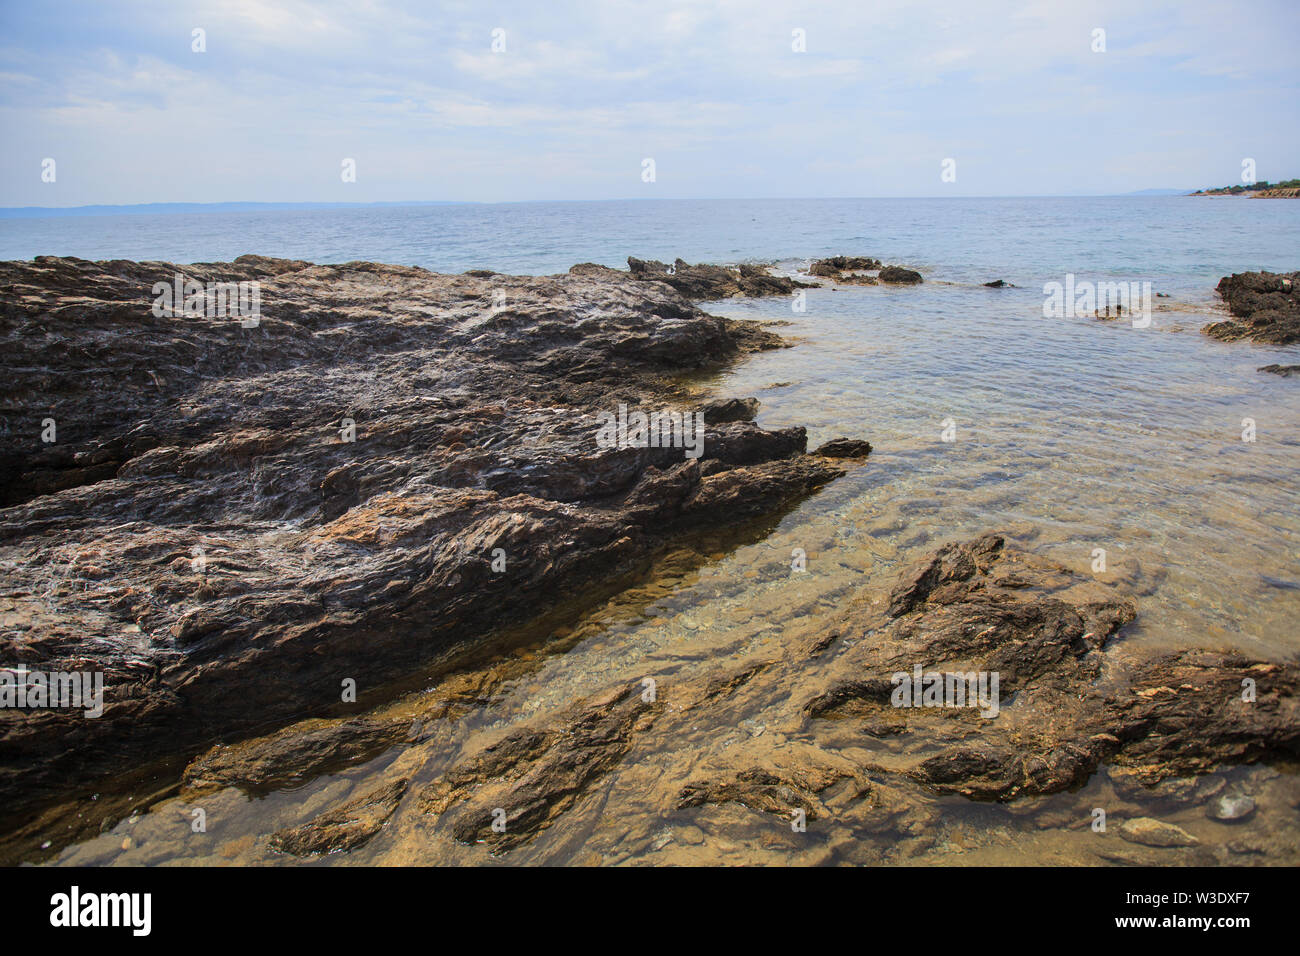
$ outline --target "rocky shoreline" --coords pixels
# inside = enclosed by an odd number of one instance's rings
[[[65,710],[0,710],[0,789],[7,829],[21,828],[50,801],[91,790],[100,778],[146,766],[162,752],[183,755],[287,720],[374,704],[374,689],[485,635],[633,575],[677,536],[774,512],[844,472],[844,458],[868,453],[868,444],[840,443],[809,455],[802,427],[766,431],[752,423],[756,401],[709,402],[678,379],[783,342],[758,324],[710,317],[686,297],[787,292],[794,284],[758,269],[684,268],[662,279],[587,265],[558,276],[437,275],[420,269],[360,262],[329,266],[244,255],[231,264],[101,263],[49,257],[0,264],[0,338],[7,357],[0,407],[6,429],[0,556],[5,572],[1,661],[45,673],[102,671],[107,689],[102,717]],[[703,416],[702,454],[689,458],[680,447],[598,447],[598,416],[623,408]],[[154,286],[179,275],[200,284],[259,282],[261,316],[253,327],[229,317],[155,315]]]
[[[809,452],[804,428],[760,429],[755,398],[709,394],[691,378],[785,343],[769,324],[713,317],[697,301],[796,294],[810,284],[755,266],[727,267],[630,259],[627,272],[585,262],[557,276],[451,275],[361,261],[332,266],[244,255],[231,263],[96,262],[52,257],[0,264],[0,335],[9,371],[0,385],[0,563],[0,665],[45,673],[103,672],[103,716],[64,709],[0,710],[0,862],[36,859],[56,829],[62,844],[93,834],[157,794],[268,793],[395,753],[371,784],[268,836],[269,849],[295,859],[364,847],[389,823],[429,830],[448,852],[510,853],[564,820],[589,825],[610,780],[627,778],[627,810],[646,822],[629,840],[651,846],[659,820],[728,805],[914,838],[935,820],[920,794],[1002,803],[1079,788],[1103,767],[1135,788],[1213,795],[1197,778],[1220,767],[1300,756],[1297,667],[1200,649],[1150,658],[1127,654],[1118,631],[1139,615],[1135,582],[1099,582],[1026,552],[998,533],[947,545],[902,575],[891,594],[863,592],[838,611],[803,614],[776,651],[706,662],[688,672],[617,684],[502,732],[477,735],[433,775],[451,718],[491,698],[514,673],[484,651],[500,635],[583,609],[639,579],[665,552],[702,533],[716,541],[779,515],[871,454],[864,436],[839,437]],[[1244,273],[1219,283],[1234,320],[1206,333],[1225,340],[1296,341],[1295,274]],[[991,720],[970,709],[898,706],[891,676],[917,668],[998,676]],[[841,284],[920,283],[920,273],[865,257],[837,256],[814,263],[809,276]],[[756,708],[775,708],[772,726],[715,749],[692,724],[705,711],[744,725]],[[253,323],[203,309],[221,286],[257,282],[261,312]],[[180,276],[196,285],[194,314],[158,314],[156,289]],[[1176,838],[1134,818],[1124,839],[1140,844]],[[438,693],[406,699],[401,682],[433,673]],[[632,438],[637,414],[664,425],[663,442]]]
[[[1227,305],[1231,319],[1208,324],[1202,329],[1204,333],[1222,341],[1252,340],[1264,344],[1284,345],[1300,341],[1300,297],[1297,293],[1297,282],[1300,278],[1300,272],[1275,274],[1267,272],[1246,272],[1225,277],[1218,283],[1217,291]]]
[[[388,748],[395,759],[346,799],[267,837],[270,850],[302,858],[363,847],[387,825],[462,863],[511,853],[561,824],[585,834],[603,814],[632,828],[609,852],[617,859],[662,849],[665,820],[682,833],[728,807],[771,815],[775,834],[793,819],[925,846],[938,822],[932,801],[945,795],[1003,803],[1078,789],[1104,766],[1123,801],[1111,806],[1111,828],[1127,844],[1188,851],[1200,842],[1175,825],[1132,812],[1133,800],[1169,807],[1204,806],[1210,818],[1231,824],[1254,810],[1251,793],[1206,774],[1234,764],[1293,758],[1300,753],[1300,709],[1296,665],[1255,662],[1234,653],[1190,650],[1149,657],[1128,655],[1116,634],[1137,615],[1130,581],[1102,582],[1016,548],[999,534],[944,546],[900,575],[892,593],[864,593],[833,615],[810,615],[784,636],[779,654],[748,655],[676,674],[655,673],[610,687],[537,720],[473,736],[450,765],[429,773],[445,746],[448,698],[437,694],[368,718],[312,722],[203,754],[186,769],[180,799],[199,806],[217,789],[233,787],[252,793],[298,784],[337,766],[339,755],[351,753],[354,763]],[[899,703],[898,678],[919,668],[936,674],[1000,674],[992,715],[910,694]],[[705,717],[749,730],[728,736],[721,747],[698,727]],[[1086,830],[1094,817],[1085,810],[1075,818],[1044,818],[1043,826]],[[875,851],[852,853],[843,836],[832,842],[852,860]],[[761,706],[766,724],[743,718]]]

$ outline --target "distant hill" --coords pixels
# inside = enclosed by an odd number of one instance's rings
[[[269,203],[263,202],[183,203],[156,203],[125,205],[91,205],[71,207],[14,207],[0,208],[0,218],[30,218],[151,214],[187,214],[221,212],[248,212],[286,210],[301,210],[373,207],[387,207],[467,204],[453,201],[400,201],[367,203],[333,202]]]
[[[1275,183],[1262,181],[1252,184],[1241,184],[1223,187],[1199,190],[1190,194],[1196,196],[1247,196],[1251,198],[1300,198],[1300,179],[1290,179]]]

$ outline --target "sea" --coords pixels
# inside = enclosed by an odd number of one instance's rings
[[[1300,380],[1258,371],[1263,365],[1300,365],[1300,347],[1218,342],[1200,330],[1225,315],[1214,286],[1235,271],[1300,269],[1300,200],[1164,197],[612,201],[404,206],[0,219],[0,259],[60,256],[188,262],[228,261],[246,252],[329,264],[366,259],[452,273],[480,268],[519,274],[558,274],[583,261],[625,268],[627,258],[769,264],[778,272],[799,276],[814,259],[831,255],[871,256],[921,272],[917,286],[821,286],[796,296],[704,303],[715,314],[768,322],[791,344],[691,380],[704,393],[758,397],[764,427],[806,426],[810,447],[836,436],[868,439],[872,456],[773,523],[760,539],[727,543],[688,571],[670,569],[649,589],[591,616],[574,636],[532,648],[535,664],[466,725],[503,728],[631,675],[736,651],[727,635],[746,631],[776,642],[793,615],[833,609],[863,592],[886,592],[902,567],[944,543],[992,530],[1078,571],[1118,582],[1137,596],[1138,618],[1120,638],[1136,649],[1226,648],[1269,660],[1295,660],[1300,648]],[[1048,289],[1069,281],[1151,283],[1151,321],[1044,315]],[[64,850],[61,862],[160,862],[195,858],[186,840],[166,839],[155,857],[131,856],[117,832]],[[337,779],[330,776],[303,791],[276,796],[274,819],[246,818],[243,835],[254,839]],[[360,859],[424,861],[418,843],[380,844]],[[754,572],[799,551],[809,572],[779,576]],[[565,862],[577,857],[538,842],[538,862]],[[1006,853],[1051,856],[1012,840]]]

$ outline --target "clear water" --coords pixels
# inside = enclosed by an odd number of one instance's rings
[[[877,448],[869,461],[783,517],[766,538],[669,561],[650,582],[587,615],[575,630],[518,651],[490,706],[450,721],[436,744],[406,750],[296,790],[254,800],[229,790],[211,799],[226,827],[220,838],[200,843],[176,828],[188,809],[175,799],[61,855],[65,862],[290,862],[266,851],[264,837],[410,764],[427,780],[501,728],[543,716],[617,680],[677,671],[780,643],[784,627],[804,614],[829,612],[859,588],[888,588],[900,566],[945,541],[994,529],[1084,572],[1105,548],[1106,573],[1138,593],[1139,619],[1125,634],[1134,647],[1229,646],[1263,658],[1294,658],[1300,649],[1300,381],[1259,373],[1261,364],[1300,364],[1300,348],[1217,343],[1198,332],[1218,307],[1212,289],[1220,276],[1248,269],[1300,266],[1300,201],[1157,199],[886,200],[549,204],[0,221],[0,255],[73,254],[90,258],[229,259],[246,251],[326,262],[368,258],[450,271],[558,272],[581,260],[620,265],[626,255],[707,262],[768,261],[794,272],[811,257],[836,253],[870,255],[920,268],[927,282],[914,288],[845,287],[810,290],[802,314],[786,299],[728,301],[705,306],[715,313],[790,323],[780,329],[796,347],[757,355],[696,384],[761,400],[760,424],[808,426],[811,446],[837,435],[868,438]],[[646,767],[671,765],[675,754],[713,749],[737,728],[702,723],[697,738],[649,743],[613,773],[608,799],[595,819],[576,815],[510,855],[512,863],[639,859],[619,841],[647,826]],[[952,859],[1009,862],[1020,859],[1097,861],[1064,834],[1017,831],[1011,811],[940,801]],[[1071,273],[1093,280],[1149,280],[1160,293],[1152,327],[1042,316],[1043,284]],[[484,853],[432,836],[437,827],[404,806],[372,844],[328,862],[482,862]],[[754,860],[762,823],[733,809],[683,861]],[[1294,776],[1251,826],[1284,842],[1294,834]],[[803,697],[790,704],[756,703],[751,720],[777,726]],[[808,553],[809,574],[781,573],[795,547]],[[1106,782],[1102,775],[1078,798],[1083,807]],[[1217,827],[1195,814],[1181,822],[1193,830]],[[1020,288],[993,290],[979,284],[996,277]],[[1256,441],[1241,440],[1245,418],[1255,421]],[[805,861],[802,851],[776,849],[776,858]],[[940,440],[947,419],[955,425],[955,442]]]
[[[707,262],[769,261],[857,253],[909,264],[936,278],[972,283],[999,277],[1035,289],[1067,273],[1155,280],[1159,290],[1206,298],[1219,276],[1248,269],[1294,269],[1300,250],[1300,204],[1281,201],[1166,197],[1148,198],[714,200],[592,202],[355,208],[300,211],[0,219],[0,259],[19,259],[41,254],[176,261],[227,261],[247,252],[324,262],[367,260],[419,266],[446,273],[485,268],[516,274],[556,274],[583,260],[621,267],[628,256]]]

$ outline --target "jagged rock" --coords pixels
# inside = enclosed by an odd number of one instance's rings
[[[409,722],[379,720],[363,717],[340,722],[315,720],[296,726],[293,734],[271,736],[267,745],[253,746],[242,744],[215,747],[191,762],[185,769],[182,780],[187,791],[193,795],[209,789],[233,785],[255,792],[297,786],[325,772],[368,759],[403,739],[409,728]]]
[[[1001,279],[996,280],[984,283],[984,286],[990,288],[1015,288],[1015,286]]]
[[[1226,342],[1247,339],[1268,344],[1289,344],[1300,340],[1300,298],[1297,294],[1296,283],[1300,273],[1275,274],[1267,272],[1247,272],[1222,278],[1216,288],[1227,305],[1233,319],[1207,324],[1201,331]]]
[[[1258,368],[1258,371],[1274,374],[1284,377],[1291,377],[1300,375],[1300,365],[1287,365],[1273,364]]]
[[[757,413],[760,404],[757,398],[732,398],[705,403],[701,408],[706,424],[718,424],[727,422],[752,421]]]
[[[831,279],[838,283],[845,284],[875,285],[879,282],[876,277],[862,274],[867,271],[880,270],[881,261],[868,257],[836,256],[815,261],[809,268],[809,275]]]
[[[985,535],[971,541],[949,544],[902,574],[883,614],[867,603],[854,603],[836,629],[873,636],[839,655],[826,670],[827,691],[807,703],[808,717],[862,726],[867,734],[883,721],[904,719],[908,734],[922,735],[938,750],[901,770],[935,790],[1004,801],[1024,794],[1057,792],[1085,782],[1103,762],[1122,767],[1144,783],[1204,773],[1221,765],[1300,753],[1300,705],[1292,692],[1300,672],[1294,665],[1252,662],[1238,655],[1190,649],[1130,663],[1127,692],[1107,692],[1097,686],[1102,654],[1116,632],[1136,615],[1133,603],[1110,588],[1053,563],[1007,547],[1001,535]],[[1014,690],[1015,704],[986,720],[970,709],[892,706],[886,683],[892,673],[910,674],[916,664],[928,672],[999,673],[1000,697]],[[1248,676],[1265,692],[1253,705],[1241,701],[1242,680]],[[1020,730],[1015,714],[1034,714]]]
[[[712,300],[744,296],[788,295],[796,289],[805,285],[789,278],[770,275],[766,267],[746,264],[735,268],[704,264],[691,265],[678,258],[671,267],[657,260],[644,260],[628,257],[629,272],[634,279],[669,285],[688,298],[695,300]]]
[[[856,832],[891,834],[894,841],[927,840],[939,812],[916,795],[926,791],[1001,801],[1081,787],[1105,763],[1121,799],[1182,805],[1218,797],[1223,778],[1202,774],[1232,764],[1300,754],[1300,709],[1295,692],[1300,669],[1202,649],[1134,657],[1117,638],[1136,608],[1116,587],[1014,547],[998,534],[943,546],[901,574],[888,600],[867,591],[829,615],[810,614],[789,625],[775,657],[759,656],[678,672],[649,698],[638,683],[623,683],[503,731],[483,731],[404,808],[433,818],[431,839],[503,853],[519,849],[570,815],[565,834],[585,834],[611,812],[644,822],[621,840],[645,851],[664,847],[665,825],[696,822],[709,831],[744,808],[790,820],[801,810],[809,823],[831,820]],[[925,671],[1000,673],[999,712],[986,718],[972,707],[896,706],[897,675],[910,675],[917,664]],[[1122,826],[1123,840],[1156,847],[1195,846],[1195,838],[1159,820],[1141,817]],[[244,763],[269,778],[274,756],[295,763],[302,752],[271,740],[248,748]],[[736,729],[719,743],[698,725],[709,721]],[[1247,675],[1255,682],[1255,700],[1241,700],[1241,684]],[[1087,826],[1089,814],[1074,808],[1061,817]],[[794,705],[785,715],[767,709],[781,700]],[[400,772],[423,759],[414,746]],[[911,738],[916,745],[896,749],[893,741]]]
[[[878,281],[876,277],[863,274],[868,271],[880,270],[882,264],[879,260],[868,257],[844,256],[835,256],[813,262],[809,269],[809,275],[831,279],[837,283],[844,284],[877,285]]]
[[[524,841],[566,812],[627,753],[635,732],[648,729],[662,709],[660,703],[644,701],[639,684],[616,688],[572,707],[547,730],[519,729],[484,750],[481,756],[453,768],[421,792],[420,805],[423,812],[440,815],[465,802],[468,806],[457,812],[452,828],[456,840],[467,843],[485,841],[501,851]]]
[[[0,454],[0,552],[6,562],[3,610],[15,622],[0,638],[0,660],[52,671],[97,669],[105,674],[105,714],[89,720],[67,711],[0,712],[0,796],[15,827],[49,802],[106,775],[169,756],[183,758],[271,723],[365,708],[366,692],[495,627],[522,621],[640,569],[676,536],[783,506],[844,472],[836,462],[806,455],[803,429],[767,432],[746,421],[708,425],[701,458],[686,460],[683,447],[600,447],[598,414],[627,406],[694,412],[680,373],[719,365],[782,341],[756,323],[710,317],[675,288],[685,281],[726,281],[749,295],[788,287],[757,268],[687,267],[675,284],[590,265],[559,276],[453,275],[365,262],[327,265],[243,255],[233,263],[94,262],[53,256],[0,264],[0,338],[7,373],[0,381],[0,420],[9,434]],[[179,274],[200,283],[259,282],[261,313],[255,327],[226,316],[155,314],[153,288]],[[358,722],[346,740],[285,742],[301,772],[382,749],[398,730]],[[276,773],[226,766],[217,751],[193,767],[187,784],[274,785]],[[340,705],[340,685],[356,680],[359,704]],[[46,417],[57,420],[57,441],[41,440]]]
[[[855,439],[837,438],[829,441],[820,446],[812,452],[813,455],[832,458],[864,458],[870,455],[872,447],[868,441]]]
[[[354,849],[365,844],[381,829],[397,808],[407,789],[408,780],[402,779],[365,793],[301,826],[278,831],[271,836],[270,844],[273,849],[298,856],[302,856]]]
[[[825,266],[838,271],[866,271],[879,270],[882,266],[881,260],[875,258],[858,256],[835,256],[816,261],[813,266]]]
[[[881,269],[879,275],[879,282],[893,284],[920,284],[923,280],[921,274],[913,270],[891,265]]]
[[[693,781],[681,789],[676,809],[712,804],[735,802],[755,810],[789,818],[794,811],[803,810],[806,820],[817,820],[827,814],[817,795],[839,780],[850,775],[844,770],[817,765],[784,772],[775,768],[753,767],[727,773],[715,778]]]

